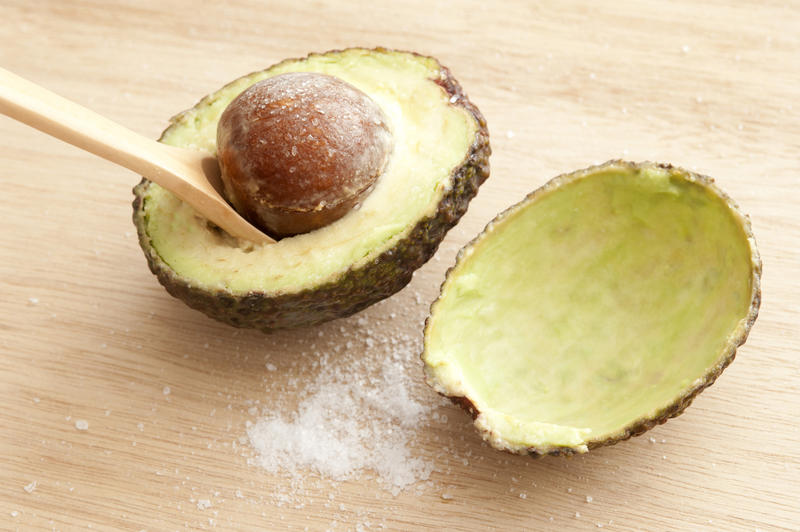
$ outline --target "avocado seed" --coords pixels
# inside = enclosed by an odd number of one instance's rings
[[[310,231],[326,225],[345,215],[367,195],[386,166],[391,148],[391,134],[384,113],[370,97],[345,81],[328,75],[298,72],[278,75],[256,83],[233,100],[223,113],[218,124],[217,143],[218,156],[226,198],[243,217],[272,236],[285,237]]]

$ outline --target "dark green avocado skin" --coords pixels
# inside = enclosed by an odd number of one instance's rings
[[[147,234],[143,200],[151,181],[144,179],[134,188],[133,221],[138,231],[139,239],[150,269],[170,294],[212,318],[236,327],[257,329],[267,333],[274,331],[315,325],[334,319],[349,316],[397,292],[410,282],[414,272],[432,257],[448,230],[454,226],[466,211],[469,203],[489,174],[489,158],[491,151],[486,121],[478,109],[471,103],[447,68],[442,66],[440,79],[435,81],[451,95],[451,102],[468,110],[476,119],[479,126],[468,155],[463,162],[453,173],[453,186],[444,195],[434,215],[419,220],[408,236],[370,262],[347,270],[334,280],[296,292],[283,294],[271,294],[260,292],[238,295],[221,290],[211,291],[194,286],[189,280],[180,276],[162,260]]]

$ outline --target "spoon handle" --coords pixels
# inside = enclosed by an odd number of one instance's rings
[[[45,133],[135,172],[166,188],[191,205],[201,214],[235,236],[261,243],[274,241],[240,217],[227,203],[214,185],[219,186],[219,170],[212,156],[207,153],[177,148],[157,142],[136,133],[90,110],[0,67],[0,112]]]

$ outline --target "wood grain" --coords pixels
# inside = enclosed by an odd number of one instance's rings
[[[147,270],[130,221],[131,189],[138,177],[9,120],[0,120],[0,189],[2,213],[0,328],[0,529],[198,530],[352,530],[383,527],[393,530],[693,530],[800,530],[800,343],[797,332],[800,319],[800,5],[780,2],[529,2],[263,2],[240,0],[207,6],[187,1],[4,1],[0,6],[0,65],[155,139],[170,117],[228,81],[286,58],[333,48],[380,45],[432,54],[448,65],[489,121],[493,145],[492,174],[466,215],[406,290],[362,313],[371,329],[419,338],[422,319],[458,249],[498,213],[553,176],[612,158],[669,162],[710,175],[751,217],[764,264],[762,312],[732,367],[681,416],[639,438],[570,459],[533,460],[497,453],[481,443],[463,412],[441,403],[419,380],[418,398],[449,418],[416,430],[416,453],[436,466],[429,480],[394,497],[369,476],[335,484],[308,474],[301,493],[288,480],[247,463],[247,445],[240,442],[254,400],[292,410],[292,393],[276,394],[290,376],[313,383],[313,351],[352,343],[361,350],[366,332],[356,317],[312,329],[269,336],[220,326],[169,297]],[[264,371],[267,355],[281,371]],[[76,420],[88,421],[88,430],[76,430]]]

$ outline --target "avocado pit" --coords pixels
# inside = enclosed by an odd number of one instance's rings
[[[391,150],[392,137],[385,114],[370,97],[347,82],[329,75],[309,72],[292,72],[275,76],[256,83],[234,99],[222,114],[217,128],[217,149],[226,198],[247,220],[275,237],[286,237],[318,229],[344,216],[369,192],[387,164]]]

